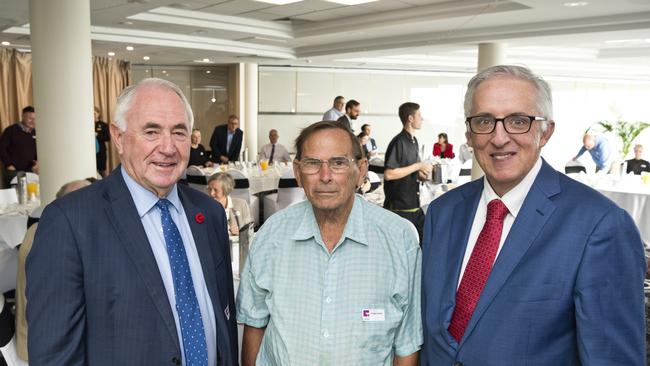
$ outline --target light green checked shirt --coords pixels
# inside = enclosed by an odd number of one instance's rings
[[[342,237],[333,251],[329,253],[324,244],[310,203],[305,201],[278,212],[267,221],[256,235],[242,273],[237,299],[237,320],[249,326],[266,329],[257,360],[258,365],[300,366],[305,365],[392,365],[393,356],[407,356],[419,350],[423,341],[420,307],[420,286],[421,254],[415,229],[408,221],[357,196]]]

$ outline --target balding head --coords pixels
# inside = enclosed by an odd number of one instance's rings
[[[57,199],[62,197],[69,193],[82,188],[90,185],[91,183],[89,181],[85,180],[75,180],[64,184],[56,194]]]
[[[585,149],[590,150],[595,146],[596,142],[596,135],[586,134],[583,137],[583,147],[584,145]]]

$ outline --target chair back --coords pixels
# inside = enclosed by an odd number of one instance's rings
[[[6,189],[0,189],[0,204],[5,204],[18,203],[18,198],[16,190],[13,188],[10,188]]]
[[[294,203],[302,201],[306,199],[303,188],[298,186],[298,184],[295,178],[281,178],[279,182],[277,200],[277,209],[280,210],[289,206]]]
[[[586,173],[586,169],[585,166],[582,166],[576,165],[574,166],[565,166],[565,174],[576,174],[581,172]]]
[[[206,193],[207,182],[207,178],[201,170],[196,166],[191,165],[187,167],[186,172],[186,180],[189,186],[193,188],[202,192]]]
[[[239,272],[241,276],[247,256],[249,252],[250,245],[253,239],[254,235],[254,231],[255,223],[251,222],[245,225],[240,229],[239,234]]]

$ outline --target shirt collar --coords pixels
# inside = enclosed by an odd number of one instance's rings
[[[27,133],[31,133],[34,129],[33,129],[29,127],[23,122],[21,122],[23,121],[19,122],[19,125],[22,130],[23,131]]]
[[[362,202],[363,198],[359,195],[355,195],[353,206],[341,238],[335,248],[339,246],[346,238],[363,245],[369,245],[365,231],[365,227],[362,222],[364,215]],[[293,234],[292,239],[302,241],[313,238],[320,244],[324,245],[317,222],[316,221],[312,205],[307,201],[305,208],[305,212],[296,232]]]
[[[121,166],[121,173],[123,178],[132,197],[140,218],[146,215],[160,199],[150,191],[146,189],[138,183],[128,174],[123,166]],[[181,207],[176,184],[174,185],[169,193],[165,198],[170,201],[175,210],[179,212]]]
[[[542,160],[539,156],[536,162],[526,176],[522,180],[522,181],[501,197],[496,194],[485,176],[484,179],[484,188],[482,198],[486,205],[494,199],[500,199],[508,209],[509,213],[516,218],[520,209],[542,166]]]

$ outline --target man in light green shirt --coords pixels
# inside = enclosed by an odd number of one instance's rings
[[[245,324],[241,364],[295,366],[310,365],[417,365],[418,353],[422,343],[422,327],[420,309],[420,274],[421,256],[416,230],[409,222],[390,212],[367,202],[355,194],[356,188],[363,183],[368,164],[354,135],[335,122],[318,122],[304,129],[296,141],[297,156],[294,165],[295,177],[304,190],[308,200],[282,210],[270,218],[257,234],[242,273],[237,302],[237,320]]]

